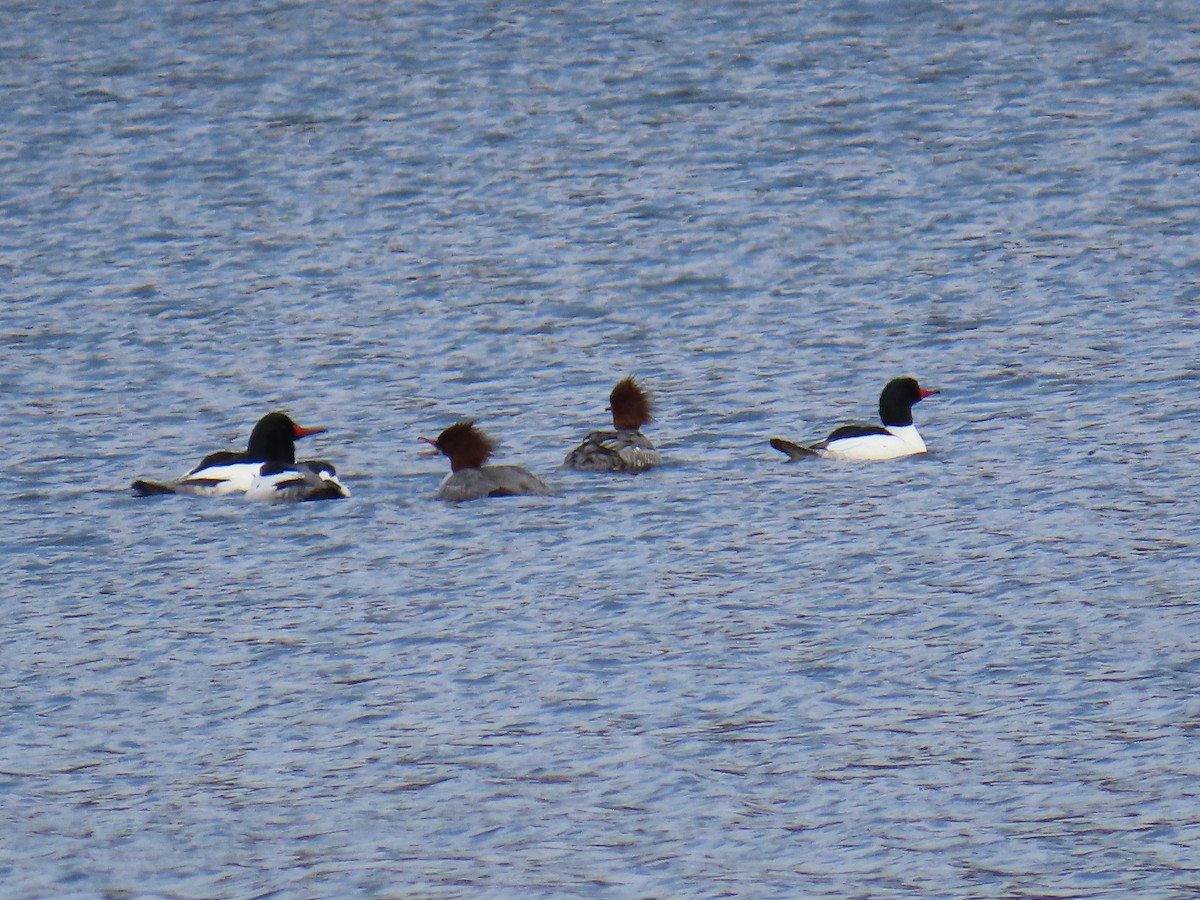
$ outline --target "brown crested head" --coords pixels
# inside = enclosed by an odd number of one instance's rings
[[[653,420],[651,399],[647,393],[638,385],[633,377],[629,376],[618,383],[611,392],[609,400],[614,427],[618,429],[638,429]]]
[[[436,440],[421,438],[436,447],[439,451],[450,459],[452,471],[456,472],[462,469],[482,467],[491,456],[495,448],[494,442],[470,420],[464,420],[456,423],[443,430]]]

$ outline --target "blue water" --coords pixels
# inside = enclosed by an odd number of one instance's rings
[[[1143,4],[923,2],[530,5],[50,2],[10,7],[0,37],[0,420],[8,471],[0,579],[0,895],[30,897],[1192,897],[1200,888],[1200,472],[1195,453],[1200,407],[1200,12],[1190,0]],[[300,446],[335,463],[355,496],[345,502],[288,506],[128,496],[132,478],[176,476],[210,450],[241,444],[257,417],[276,407],[329,432]],[[784,464],[767,438],[817,439],[844,421],[872,419],[881,385],[903,373],[943,392],[914,410],[931,454],[888,465]],[[564,496],[447,506],[431,499],[446,468],[416,441],[470,415]],[[556,470],[567,449],[604,421],[608,389],[632,372],[656,393],[659,420],[646,430],[671,462],[641,477],[608,478]]]

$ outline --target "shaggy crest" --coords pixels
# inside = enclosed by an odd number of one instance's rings
[[[436,447],[439,451],[450,459],[452,471],[456,472],[465,469],[482,467],[491,456],[495,448],[494,442],[469,419],[454,424],[443,430],[436,440],[421,438]]]
[[[649,395],[638,385],[633,377],[629,376],[618,383],[610,393],[610,406],[614,427],[619,430],[626,429],[637,429],[654,420],[651,413],[652,407]]]

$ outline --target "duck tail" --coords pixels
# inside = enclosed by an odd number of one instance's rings
[[[771,447],[785,454],[789,457],[789,461],[818,455],[812,450],[781,438],[771,438],[770,443]]]

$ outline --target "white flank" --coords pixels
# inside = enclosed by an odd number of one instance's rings
[[[926,452],[926,446],[914,425],[907,426],[887,426],[888,435],[877,434],[843,438],[832,441],[823,447],[815,448],[815,452],[823,458],[839,460],[861,461],[894,459]]]
[[[178,481],[177,489],[206,496],[225,496],[230,494],[245,493],[251,489],[259,475],[262,463],[237,463],[229,465],[212,466],[190,473]]]

